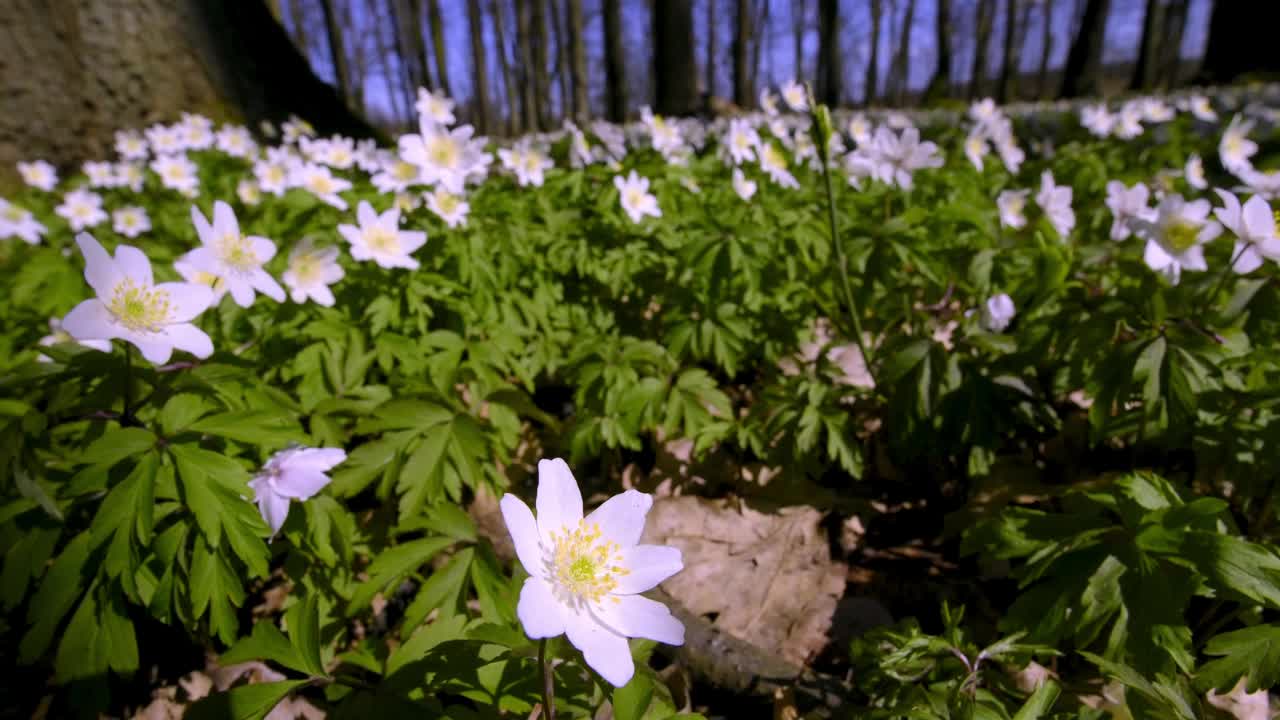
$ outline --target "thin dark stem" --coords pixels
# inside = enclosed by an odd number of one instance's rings
[[[846,304],[854,325],[854,340],[862,356],[869,376],[875,385],[875,379],[872,358],[868,352],[864,342],[859,310],[851,289],[843,247],[838,235],[833,186],[831,177],[829,153],[826,148],[820,149],[827,204],[829,232],[836,256]]]
[[[1239,259],[1252,245],[1252,243],[1247,242],[1242,244],[1240,250],[1232,255],[1229,262],[1220,274],[1219,279],[1212,291],[1205,297],[1201,304],[1201,314],[1206,310],[1223,288],[1233,271],[1235,264]]]
[[[538,659],[543,679],[542,695],[544,715],[546,720],[554,720],[555,715],[554,700],[554,677],[550,661],[547,655],[548,640],[544,637],[539,643]]]

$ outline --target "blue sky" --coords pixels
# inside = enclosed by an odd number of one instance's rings
[[[761,83],[776,85],[795,76],[811,80],[817,47],[816,0],[803,0],[807,19],[803,43],[805,64],[797,73],[792,20],[795,0],[769,0],[770,18],[763,36]],[[1020,0],[1033,3],[1020,64],[1026,72],[1038,68],[1043,24],[1048,19],[1051,32],[1051,67],[1060,67],[1065,61],[1071,33],[1083,0],[1054,0],[1052,17],[1045,18],[1043,0]],[[627,63],[631,106],[647,104],[651,89],[648,70],[651,65],[649,1],[643,0],[623,1],[625,47],[634,60]],[[466,103],[474,94],[467,2],[477,0],[440,0],[446,31],[448,74],[455,99]],[[841,0],[842,44],[845,60],[845,96],[861,98],[863,72],[869,48],[870,11],[866,0]],[[695,52],[700,68],[706,59],[707,2],[717,2],[717,70],[714,94],[731,96],[731,49],[735,0],[694,0]],[[1112,0],[1103,59],[1109,63],[1133,61],[1138,51],[1147,0]],[[937,0],[917,0],[911,30],[910,87],[919,88],[928,82],[937,61],[934,33]],[[604,82],[601,0],[583,0],[592,107],[602,110]],[[310,58],[320,77],[332,81],[333,73],[315,0],[281,0],[287,25],[292,26],[289,5],[301,2],[309,13],[307,33],[311,39]],[[880,36],[879,87],[884,88],[890,58],[905,12],[906,0],[883,0],[885,9]],[[1184,58],[1198,58],[1203,52],[1212,0],[1191,0],[1181,51]],[[366,53],[373,56],[378,19],[369,12],[366,0],[336,0],[339,6],[352,2],[347,42],[365,42]],[[373,61],[365,71],[366,103],[372,115],[391,116],[393,107],[382,72]],[[998,0],[988,57],[990,73],[998,72],[1003,58],[1002,42],[1006,0]],[[952,0],[952,22],[957,38],[968,38],[977,4],[976,0]],[[488,90],[494,99],[506,96],[496,75],[497,55],[492,16],[486,12],[485,37],[491,76]],[[974,49],[968,42],[953,48],[953,81],[967,83]],[[553,109],[560,107],[559,87],[551,89]],[[516,19],[508,15],[506,31],[513,34]],[[394,57],[386,59],[393,75],[399,72]],[[563,0],[549,0],[547,7],[563,8]]]

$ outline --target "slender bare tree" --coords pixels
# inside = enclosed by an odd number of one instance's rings
[[[468,3],[468,17],[472,56],[472,72],[475,114],[475,123],[479,132],[483,134],[491,131],[489,95],[487,85],[486,54],[484,39],[483,9],[479,1],[474,0]]]
[[[874,104],[877,94],[878,66],[880,31],[882,16],[882,0],[869,0],[869,11],[871,16],[868,61],[865,69],[864,90],[864,104],[869,105]]]
[[[841,100],[841,91],[843,84],[842,50],[840,46],[840,33],[839,0],[818,0],[819,32],[819,54],[816,72],[816,92],[819,99],[830,106],[838,106]]]
[[[505,16],[506,12],[500,0],[494,0],[492,7],[492,16],[494,20],[494,31],[497,47],[502,81],[507,100],[506,104],[507,120],[507,132],[513,136],[519,134],[523,128],[521,106],[521,95],[515,81],[508,56],[508,49]]]
[[[428,16],[431,34],[437,74],[437,86],[445,95],[452,95],[449,82],[448,59],[445,25],[438,0],[426,0]]]
[[[915,13],[915,0],[906,0],[899,31],[896,47],[896,54],[891,65],[890,75],[887,81],[887,93],[898,104],[904,104],[909,79],[910,55],[911,50],[910,35]]]
[[[627,117],[627,87],[624,50],[622,40],[621,15],[620,0],[603,0],[605,57],[607,109],[607,117],[614,122],[622,122]]]
[[[568,0],[569,28],[569,38],[571,42],[571,61],[573,96],[573,112],[575,121],[582,126],[590,119],[589,93],[583,13],[581,0]]]
[[[704,82],[708,108],[715,94],[715,75],[717,52],[717,0],[706,0],[707,46],[706,58],[704,68],[705,78]]]
[[[1041,55],[1037,83],[1037,96],[1041,99],[1049,99],[1053,90],[1048,81],[1049,66],[1052,54],[1053,40],[1052,28],[1053,22],[1053,0],[1042,0],[1041,7],[1042,30],[1041,39]]]
[[[753,106],[754,96],[749,65],[750,49],[753,40],[751,0],[736,0],[736,16],[734,40],[732,49],[733,61],[734,103],[739,107],[745,109]]]
[[[698,107],[697,87],[697,68],[693,50],[693,0],[655,0],[652,16],[653,27],[654,69],[655,110],[664,115],[685,115],[695,112]]]
[[[350,102],[350,76],[347,65],[347,56],[342,37],[341,23],[337,13],[334,8],[334,0],[319,0],[325,22],[327,40],[331,64],[335,78],[335,85],[344,102]]]
[[[989,49],[995,11],[994,0],[978,0],[975,38],[975,51],[971,71],[969,90],[970,100],[986,92],[984,82],[987,71],[987,54]]]
[[[805,0],[790,0],[792,19],[793,49],[794,53],[793,78],[802,82],[806,77],[804,70],[804,56],[803,47],[807,18],[807,4]]]
[[[1110,9],[1110,0],[1086,0],[1079,29],[1070,48],[1064,69],[1061,95],[1068,97],[1096,94],[1100,88],[1098,83],[1101,63],[1101,56],[1106,25]]]
[[[935,47],[937,51],[937,60],[933,74],[925,94],[927,101],[935,101],[947,96],[950,90],[951,60],[952,49],[951,40],[950,0],[936,0],[935,37]]]

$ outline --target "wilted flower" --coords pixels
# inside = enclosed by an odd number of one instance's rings
[[[294,447],[280,451],[273,455],[248,484],[254,493],[254,499],[264,520],[274,535],[279,532],[287,517],[291,500],[305,501],[320,492],[331,480],[326,473],[346,459],[346,454],[342,449]]]
[[[182,256],[195,269],[209,273],[221,279],[236,303],[242,307],[248,307],[253,303],[255,290],[279,302],[284,302],[285,292],[276,281],[262,266],[276,254],[276,245],[265,237],[242,235],[233,210],[221,200],[214,203],[212,226],[196,206],[192,206],[191,217],[202,245]]]
[[[190,283],[154,283],[150,261],[139,249],[128,245],[119,245],[113,259],[91,235],[81,233],[76,240],[86,261],[85,278],[97,297],[81,302],[62,320],[62,328],[78,341],[122,339],[136,346],[148,361],[158,364],[166,362],[175,348],[187,351],[200,358],[208,357],[213,351],[210,337],[190,322],[210,305],[212,294],[208,288]]]
[[[638,595],[683,569],[681,551],[673,547],[638,544],[652,497],[632,489],[611,498],[584,519],[582,498],[573,475],[564,460],[540,460],[536,518],[524,502],[509,493],[499,503],[520,562],[529,575],[521,590],[516,612],[529,638],[540,639],[566,634],[570,643],[582,651],[586,662],[614,687],[626,685],[635,672],[627,638],[638,637],[674,645],[684,644],[684,627],[663,604]]]
[[[358,226],[340,224],[337,229],[351,245],[350,251],[353,258],[360,261],[373,260],[379,267],[417,269],[420,263],[410,255],[426,243],[426,232],[401,230],[399,226],[400,211],[394,207],[380,214],[376,213],[368,202],[362,200],[357,209]]]

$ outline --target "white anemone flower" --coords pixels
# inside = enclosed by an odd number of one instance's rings
[[[324,307],[332,307],[335,301],[334,296],[329,286],[344,278],[344,271],[337,261],[340,252],[337,247],[316,248],[309,240],[304,240],[296,245],[290,252],[288,266],[282,278],[294,303],[304,303],[309,299]]]
[[[1151,220],[1155,214],[1148,205],[1150,191],[1144,183],[1137,183],[1129,189],[1121,181],[1113,180],[1106,184],[1107,197],[1105,203],[1114,215],[1109,237],[1114,241],[1126,240],[1132,233],[1132,222],[1136,219]]]
[[[760,144],[760,138],[756,129],[743,119],[735,119],[730,122],[728,131],[725,137],[725,146],[732,162],[738,164],[755,160],[755,150]]]
[[[253,206],[258,205],[261,201],[261,189],[259,185],[256,181],[248,179],[241,179],[237,184],[236,193],[241,202],[248,206]]]
[[[1200,95],[1196,95],[1191,98],[1188,104],[1188,108],[1193,115],[1198,119],[1205,122],[1216,122],[1218,119],[1218,115],[1213,109],[1207,97]]]
[[[774,116],[778,114],[777,97],[767,88],[761,88],[758,97],[758,102],[760,107],[767,116]]]
[[[293,185],[304,188],[323,202],[340,210],[345,210],[349,207],[347,201],[338,194],[352,188],[352,183],[344,178],[334,177],[329,167],[315,163],[304,163],[297,167],[291,180]]]
[[[182,257],[194,267],[222,279],[235,302],[242,307],[249,307],[253,303],[256,291],[282,303],[285,298],[284,290],[262,266],[276,254],[276,245],[267,238],[242,234],[234,213],[228,204],[219,200],[214,204],[212,225],[196,207],[192,206],[191,217],[202,245]]]
[[[37,221],[32,213],[24,208],[0,198],[0,240],[15,236],[32,245],[39,244],[41,237],[47,232],[47,228],[41,223]]]
[[[144,208],[137,206],[127,206],[115,210],[112,214],[114,231],[126,237],[134,238],[141,234],[151,230],[151,222]]]
[[[1207,188],[1208,184],[1206,179],[1202,160],[1198,154],[1191,154],[1186,163],[1184,169],[1184,175],[1185,179],[1190,186],[1198,190],[1202,190]]]
[[[1024,213],[1029,190],[1006,190],[1001,192],[997,198],[997,205],[1002,226],[1014,229],[1019,229],[1025,226],[1027,221]]]
[[[744,201],[749,202],[757,191],[757,182],[746,177],[741,168],[734,168],[732,175],[732,186],[736,194]]]
[[[639,223],[646,216],[660,218],[662,213],[655,196],[649,191],[650,183],[648,179],[637,174],[633,169],[627,177],[615,176],[612,181],[619,192],[619,197],[622,207],[633,223]]]
[[[305,501],[320,492],[332,479],[325,474],[346,459],[346,452],[337,448],[319,448],[293,447],[275,453],[247,485],[254,491],[254,499],[264,520],[271,530],[274,538],[286,520],[291,500]]]
[[[154,283],[150,261],[139,249],[128,245],[118,245],[114,259],[91,235],[82,233],[75,239],[86,261],[85,279],[97,296],[79,303],[62,321],[62,328],[79,342],[120,339],[135,345],[147,361],[157,364],[167,362],[175,348],[189,352],[199,358],[206,358],[214,351],[210,337],[190,322],[211,305],[212,293],[207,287],[189,283]]]
[[[56,185],[58,180],[56,168],[45,160],[36,160],[31,162],[17,162],[17,168],[24,182],[28,185],[46,192],[51,192]]]
[[[77,341],[62,327],[61,318],[51,317],[48,322],[50,333],[40,338],[37,344],[41,347],[72,343]],[[111,352],[111,344],[110,340],[86,340],[75,343],[81,346],[101,352]],[[51,358],[40,352],[35,359],[39,362],[46,363],[54,362]]]
[[[1016,313],[1015,305],[1008,294],[1001,293],[987,299],[981,309],[980,319],[982,327],[990,333],[1001,333],[1008,327]]]
[[[1280,240],[1277,236],[1274,214],[1268,202],[1256,194],[1242,205],[1234,194],[1220,189],[1214,189],[1223,203],[1223,208],[1214,208],[1214,214],[1224,227],[1232,232],[1237,238],[1231,257],[1234,259],[1233,268],[1237,273],[1244,274],[1251,272],[1262,265],[1263,257],[1280,261]]]
[[[367,201],[361,201],[357,209],[358,225],[340,224],[337,229],[349,243],[352,257],[360,261],[372,260],[382,268],[396,268],[417,269],[420,263],[410,256],[426,242],[426,232],[401,230],[399,226],[400,210],[393,207],[379,215]]]
[[[1117,121],[1116,116],[1112,114],[1104,104],[1087,106],[1082,109],[1080,115],[1081,124],[1094,136],[1104,138],[1110,135],[1116,126]]]
[[[184,153],[163,155],[152,161],[150,165],[151,169],[159,176],[164,187],[177,191],[186,197],[195,197],[199,191],[199,180],[197,167]]]
[[[209,272],[197,269],[184,255],[176,259],[173,263],[174,270],[187,282],[208,287],[212,293],[211,307],[218,305],[227,292],[227,285],[221,278]]]
[[[1075,215],[1071,206],[1073,191],[1071,187],[1056,185],[1051,171],[1046,170],[1042,173],[1040,190],[1036,196],[1036,202],[1041,208],[1060,237],[1064,240],[1068,237],[1075,224]]]
[[[67,220],[72,230],[76,232],[94,227],[106,220],[108,216],[102,206],[103,202],[101,195],[82,188],[68,192],[64,196],[63,203],[56,208],[56,213]]]
[[[1237,169],[1236,174],[1249,191],[1268,200],[1274,200],[1280,198],[1280,171],[1261,172],[1251,166],[1247,165]]]
[[[984,158],[990,150],[985,134],[979,131],[974,131],[969,134],[964,143],[964,153],[980,174],[984,169]]]
[[[442,93],[436,94],[420,86],[415,107],[421,120],[439,126],[445,126],[452,125],[456,120],[454,112],[455,102]]]
[[[768,175],[772,182],[783,187],[794,189],[799,187],[799,182],[788,169],[788,161],[784,153],[772,142],[763,142],[758,152],[758,162],[762,170]]]
[[[521,564],[530,576],[523,585],[516,612],[527,635],[535,640],[566,634],[569,642],[582,652],[586,663],[616,688],[627,684],[635,672],[627,638],[637,637],[679,646],[684,643],[684,627],[663,604],[640,595],[683,569],[682,552],[674,547],[639,544],[647,513],[653,503],[650,495],[633,490],[614,496],[584,518],[581,492],[567,464],[562,459],[540,460],[535,516],[524,502],[510,493],[501,498],[500,508]]]
[[[808,109],[808,101],[807,94],[803,85],[795,80],[791,80],[783,84],[780,90],[783,99],[791,110],[798,112],[806,112]]]
[[[1144,261],[1152,270],[1162,274],[1174,285],[1178,284],[1182,270],[1203,271],[1208,269],[1203,250],[1203,245],[1220,235],[1222,227],[1218,222],[1209,219],[1210,203],[1203,199],[1187,202],[1181,195],[1170,194],[1163,196],[1152,221],[1134,221],[1135,232],[1147,242],[1144,251]]]
[[[449,228],[455,228],[466,223],[471,207],[464,197],[450,192],[441,187],[437,187],[433,191],[423,194],[428,209],[442,219]]]
[[[440,184],[451,192],[461,193],[469,177],[485,169],[492,160],[492,155],[483,152],[484,142],[473,138],[474,130],[469,124],[449,130],[434,126],[424,120],[418,134],[403,135],[398,142],[399,156],[407,162],[417,165],[421,171],[421,181],[427,185]]]
[[[1239,173],[1241,169],[1247,168],[1251,166],[1250,158],[1258,151],[1258,145],[1247,137],[1253,126],[1253,122],[1245,120],[1239,115],[1235,115],[1222,135],[1219,145],[1220,160],[1223,166],[1232,172]]]

